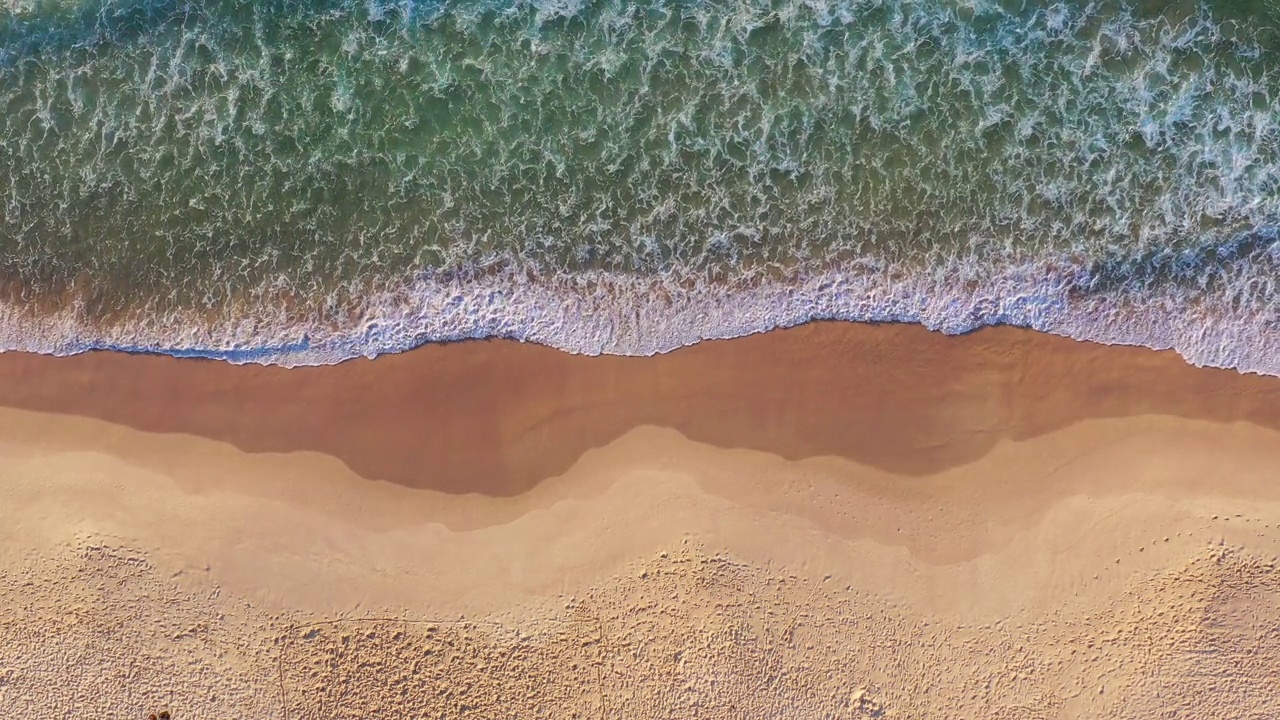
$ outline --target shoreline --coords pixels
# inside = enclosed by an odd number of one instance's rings
[[[242,299],[234,306],[207,313],[149,310],[98,325],[73,298],[57,311],[34,315],[22,307],[0,303],[0,349],[64,356],[100,350],[218,359],[229,363],[309,367],[406,352],[422,346],[464,340],[501,339],[538,344],[572,354],[649,357],[711,341],[732,339],[820,322],[917,324],[952,336],[989,327],[1014,326],[1083,341],[1175,351],[1190,364],[1280,377],[1280,363],[1268,349],[1280,345],[1280,310],[1256,279],[1273,275],[1279,261],[1265,248],[1222,267],[1206,268],[1204,277],[1159,280],[1170,258],[1158,258],[1119,278],[1102,262],[1057,256],[989,264],[973,258],[958,258],[933,268],[895,267],[869,259],[834,268],[795,267],[784,277],[746,278],[730,286],[692,270],[673,269],[655,277],[598,271],[547,278],[508,268],[472,275],[421,276],[404,285],[372,290],[341,310]],[[1239,243],[1237,237],[1222,247],[1225,252]]]

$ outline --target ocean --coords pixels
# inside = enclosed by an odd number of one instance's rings
[[[646,354],[821,319],[918,323],[952,334],[1005,323],[1095,341],[1175,349],[1192,363],[1280,375],[1280,0],[1203,2],[919,0],[544,1],[220,0],[6,0],[0,24],[0,349],[60,354],[108,348],[288,365],[323,364],[464,338],[509,337],[582,353]]]

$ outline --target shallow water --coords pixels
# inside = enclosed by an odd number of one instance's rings
[[[1275,289],[1280,260],[1280,12],[1275,3],[1031,2],[475,2],[121,2],[15,2],[0,15],[0,270],[10,298],[0,313],[0,345],[55,354],[106,346],[296,365],[404,349],[426,341],[497,335],[543,342],[576,352],[649,353],[817,318],[915,321],[956,333],[999,321],[1095,340],[1177,348],[1194,362],[1274,373]]]

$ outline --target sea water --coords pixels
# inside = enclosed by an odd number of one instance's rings
[[[1192,362],[1280,375],[1280,2],[969,0],[453,0],[8,0],[0,14],[0,347],[59,354],[109,347],[292,365],[326,363],[461,338],[508,336],[582,353],[643,354],[820,319],[917,322],[953,334],[1000,322],[1097,341],[1175,348]]]

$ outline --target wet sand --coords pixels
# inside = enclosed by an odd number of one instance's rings
[[[1173,353],[1089,344],[1005,327],[949,338],[914,326],[820,323],[643,358],[582,357],[507,341],[463,342],[330,367],[287,369],[105,353],[63,358],[0,354],[0,708],[8,714],[131,719],[167,707],[175,717],[587,717],[591,718],[934,717],[1262,717],[1280,702],[1269,681],[1280,673],[1280,380],[1188,366]]]
[[[425,346],[412,352],[324,367],[295,369],[100,352],[58,359],[20,353],[0,354],[0,407],[90,417],[148,432],[191,434],[224,442],[250,453],[310,451],[333,455],[362,477],[452,493],[516,495],[569,468],[586,450],[607,444],[640,424],[672,428],[698,443],[757,450],[789,459],[834,455],[899,474],[926,475],[979,459],[1001,440],[1027,440],[1087,419],[1155,414],[1219,422],[1243,421],[1280,429],[1280,379],[1189,366],[1174,353],[1085,343],[1008,327],[990,328],[956,339],[915,326],[818,323],[728,341],[712,341],[651,358],[575,356],[541,346],[504,341],[479,341]]]

